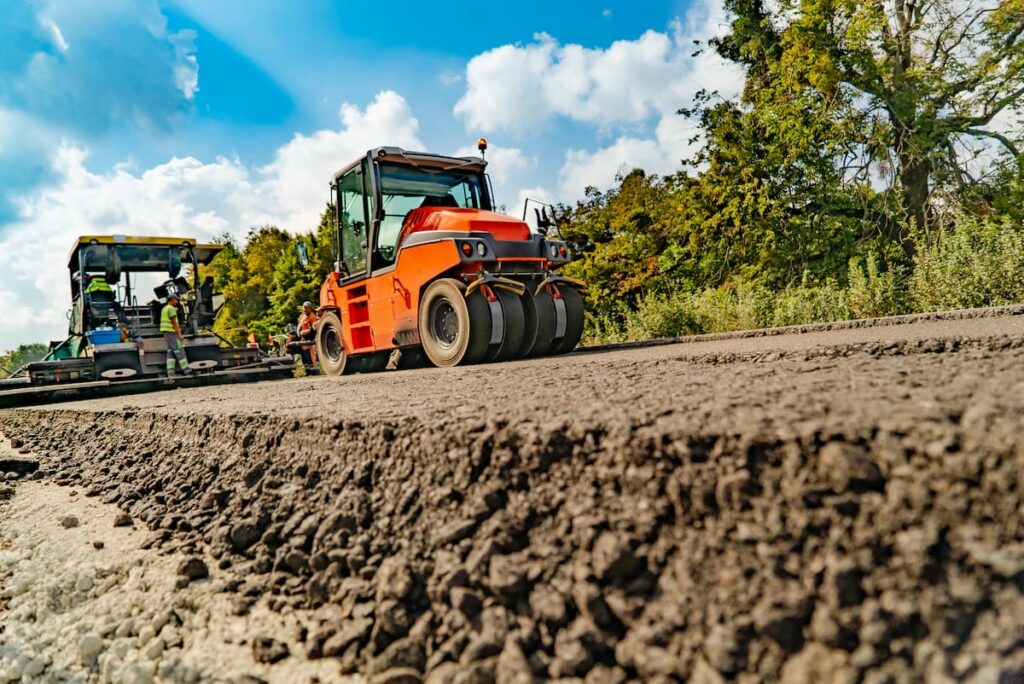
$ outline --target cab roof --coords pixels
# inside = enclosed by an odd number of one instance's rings
[[[201,264],[208,264],[220,252],[225,249],[224,245],[209,243],[200,243],[194,238],[115,235],[79,236],[71,248],[68,260],[68,269],[73,272],[79,270],[79,251],[81,247],[91,245],[117,245],[147,247],[190,247],[195,249],[196,259]]]
[[[457,169],[480,173],[486,169],[487,161],[478,157],[456,157],[424,152],[409,151],[396,147],[378,147],[370,150],[363,156],[353,161],[334,174],[335,180],[359,165],[368,157],[380,162],[386,162],[416,167],[425,167],[433,169]]]

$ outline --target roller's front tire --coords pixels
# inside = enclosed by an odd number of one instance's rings
[[[349,366],[349,358],[344,349],[341,321],[335,313],[327,312],[320,319],[316,334],[316,347],[319,364],[324,374],[328,376],[339,376],[352,370]]]

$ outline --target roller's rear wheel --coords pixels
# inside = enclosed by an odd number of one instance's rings
[[[554,338],[556,325],[554,303],[546,289],[542,289],[539,294],[535,294],[533,282],[527,282],[527,289],[522,298],[525,320],[523,348],[523,357],[530,357],[542,356],[550,351]]]
[[[319,364],[325,375],[332,376],[339,376],[346,372],[353,372],[353,368],[349,368],[349,359],[344,349],[341,321],[335,313],[327,312],[320,319],[316,334],[316,347]]]
[[[441,367],[449,367],[483,361],[487,352],[491,333],[490,311],[488,305],[481,292],[474,292],[468,299],[464,294],[466,286],[454,279],[446,278],[435,281],[427,287],[420,302],[418,326],[422,346],[425,354],[434,365]]]
[[[487,357],[489,361],[502,361],[521,357],[524,339],[525,321],[523,304],[519,296],[511,292],[497,288],[493,290],[498,299],[502,314],[503,324],[503,331],[501,339],[498,343],[490,347]]]
[[[555,341],[550,351],[551,354],[562,354],[572,351],[579,342],[582,336],[584,324],[584,309],[582,297],[576,289],[565,285],[559,285],[558,290],[564,303],[566,320],[565,332],[562,338]]]

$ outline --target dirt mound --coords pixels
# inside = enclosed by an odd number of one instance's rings
[[[293,384],[289,391],[306,392],[307,418],[241,414],[238,401],[200,414],[179,415],[187,392],[162,397],[169,408],[20,410],[0,413],[0,430],[48,456],[43,468],[60,482],[80,484],[155,528],[153,543],[192,554],[206,553],[238,579],[228,584],[240,612],[268,593],[277,608],[314,608],[304,640],[308,658],[338,658],[344,672],[363,672],[380,681],[512,682],[579,677],[588,681],[891,681],[909,678],[1004,680],[1024,676],[1024,522],[1021,418],[1024,412],[1024,353],[1017,338],[958,345],[917,343],[898,358],[887,345],[812,358],[700,364],[665,347],[555,365],[505,365],[485,372],[401,374],[386,380]],[[421,412],[340,410],[335,392],[368,387],[399,403],[412,392],[462,396],[475,410]],[[273,634],[252,636],[275,658]],[[544,383],[524,370],[545,368]]]

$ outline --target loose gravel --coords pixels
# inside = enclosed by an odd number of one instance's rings
[[[223,573],[233,612],[243,615],[260,605],[303,622],[292,644],[270,631],[248,634],[257,663],[325,661],[380,682],[680,681],[755,682],[1015,681],[1024,677],[1024,446],[1024,322],[1013,314],[698,342],[452,370],[437,369],[178,391],[0,412],[0,430],[39,453],[46,481],[84,489],[156,531],[147,543],[163,552],[208,560],[210,574]]]

